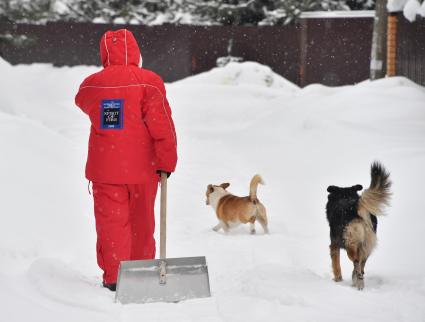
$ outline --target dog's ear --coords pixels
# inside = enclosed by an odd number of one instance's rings
[[[213,193],[214,192],[214,188],[212,184],[209,184],[207,188],[207,190],[209,193]]]
[[[223,183],[219,186],[222,187],[224,189],[228,188],[230,185],[230,183]]]
[[[328,185],[327,192],[332,193],[337,191],[340,189],[336,186],[333,185],[329,186]]]
[[[355,185],[350,188],[354,190],[357,191],[361,191],[363,189],[362,185],[358,184],[359,185]]]

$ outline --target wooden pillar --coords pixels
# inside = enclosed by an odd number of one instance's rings
[[[302,87],[306,86],[307,61],[308,39],[308,19],[304,18],[303,18],[301,19],[300,20],[300,53],[299,78],[299,86]]]
[[[388,18],[387,31],[387,76],[396,76],[397,72],[396,68],[396,64],[397,60],[396,61],[397,41],[397,25],[398,19],[395,14],[391,14]]]
[[[387,5],[387,0],[376,0],[376,5],[374,21],[373,27],[372,44],[371,50],[370,73],[370,79],[373,80],[379,79],[385,77],[385,50],[386,41],[387,17],[388,15],[386,7]]]

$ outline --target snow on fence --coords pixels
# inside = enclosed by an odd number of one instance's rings
[[[425,1],[421,0],[388,0],[387,6],[388,12],[403,12],[404,17],[411,22],[415,21],[417,17],[425,17]]]

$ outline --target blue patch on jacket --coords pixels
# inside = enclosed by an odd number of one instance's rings
[[[101,100],[101,114],[100,112],[101,119],[101,129],[123,129],[124,107],[124,99],[110,99],[108,100]]]

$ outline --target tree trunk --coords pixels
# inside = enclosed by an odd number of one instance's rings
[[[386,38],[387,16],[387,11],[386,7],[387,3],[387,0],[377,0],[376,3],[372,43],[371,57],[370,70],[370,79],[373,80],[385,77],[384,63],[386,50]]]

